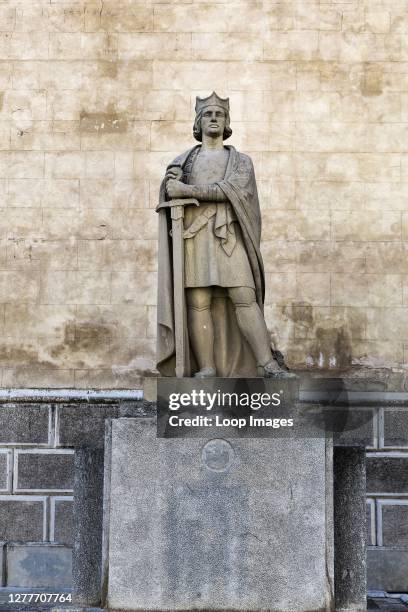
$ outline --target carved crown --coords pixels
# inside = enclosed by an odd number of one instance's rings
[[[219,106],[224,109],[227,114],[229,113],[229,98],[223,99],[218,96],[214,90],[211,95],[206,98],[202,98],[196,97],[196,104],[195,108],[196,114],[202,111],[206,107],[213,105]]]

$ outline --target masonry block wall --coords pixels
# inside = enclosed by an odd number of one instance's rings
[[[377,438],[373,447],[367,450],[367,506],[368,588],[404,592],[408,591],[407,565],[408,559],[408,416],[406,407],[386,407],[379,410],[376,420]]]
[[[72,521],[73,500],[74,458],[75,449],[83,447],[100,449],[104,447],[105,419],[141,415],[145,410],[144,403],[127,401],[35,403],[34,402],[0,403],[0,587],[53,587],[63,589],[71,586],[72,558],[71,553],[75,528]]]
[[[105,419],[142,414],[137,403],[23,403],[2,403],[0,413],[0,554],[4,560],[0,574],[0,587],[69,587],[71,579],[71,550],[73,543],[72,509],[73,465],[75,448],[83,446],[98,448],[103,446]],[[374,408],[374,419],[364,417],[364,436],[367,446],[367,544],[369,548],[369,587],[400,591],[408,591],[406,564],[408,557],[408,537],[406,528],[408,513],[408,421],[406,409],[401,407]],[[366,416],[371,409],[364,407]]]
[[[157,193],[165,166],[176,154],[193,144],[192,126],[195,95],[208,95],[213,89],[231,99],[233,136],[229,142],[253,156],[263,211],[263,245],[267,282],[266,317],[273,341],[285,354],[290,365],[300,367],[346,367],[353,364],[401,367],[406,361],[408,309],[407,305],[408,157],[406,151],[408,111],[408,23],[405,0],[181,0],[172,2],[133,0],[9,0],[0,2],[0,380],[2,387],[138,387],[141,375],[154,367],[156,290]]]
[[[20,402],[0,403],[0,558],[0,587],[70,587],[72,566],[71,552],[75,527],[72,522],[74,465],[74,450],[83,447],[102,449],[104,445],[105,420],[109,418],[141,416],[145,410],[143,402],[122,401],[49,403],[48,402]]]
[[[35,587],[48,586],[69,587],[71,582],[72,513],[73,462],[75,450],[60,447],[57,424],[58,411],[64,412],[64,407],[50,404],[21,404],[4,404],[0,406],[0,545],[3,559],[0,586]]]

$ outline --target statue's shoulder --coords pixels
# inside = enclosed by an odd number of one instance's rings
[[[188,158],[199,148],[199,144],[190,148],[179,155],[169,163],[167,167],[178,166],[183,166]]]
[[[243,171],[252,171],[253,169],[253,164],[252,160],[250,156],[235,149],[234,147],[230,146],[230,148],[233,152],[236,157],[237,164],[240,170]]]

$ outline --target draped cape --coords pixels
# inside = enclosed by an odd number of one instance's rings
[[[239,224],[255,284],[256,299],[263,312],[265,288],[264,269],[260,250],[261,218],[254,169],[250,157],[237,151],[233,146],[226,146],[230,153],[224,180],[217,183],[232,206]],[[163,179],[160,189],[160,200],[156,210],[159,214],[158,286],[157,341],[157,367],[162,376],[175,376],[175,344],[172,246],[170,209]],[[218,376],[226,377],[237,376],[257,376],[255,359],[251,349],[239,330],[233,306],[225,291],[216,293],[212,301],[211,309],[214,323],[215,339],[214,352]],[[200,144],[182,154],[169,164],[167,169],[176,167],[183,169],[183,180],[185,180],[189,162],[200,146]],[[197,368],[193,354],[188,350],[188,375],[192,375]]]

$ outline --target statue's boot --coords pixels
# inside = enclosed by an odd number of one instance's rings
[[[202,369],[196,373],[195,373],[194,377],[199,378],[205,378],[214,377],[216,376],[216,372],[215,368],[204,368]]]
[[[263,366],[259,367],[258,370],[259,375],[268,378],[289,378],[293,379],[297,378],[297,375],[284,369],[279,365],[275,359],[273,359]]]

